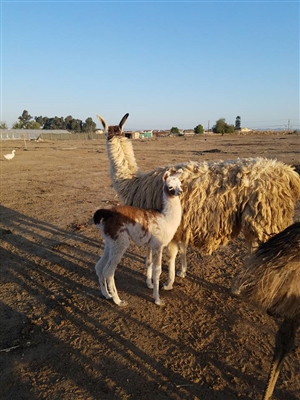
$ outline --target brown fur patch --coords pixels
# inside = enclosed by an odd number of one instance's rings
[[[141,229],[146,233],[148,232],[148,228],[149,222],[152,217],[156,217],[159,213],[153,210],[146,210],[134,207],[128,206],[118,206],[108,210],[101,210],[104,211],[110,211],[109,216],[104,220],[104,233],[109,236],[114,240],[118,237],[118,233],[122,230],[122,228],[126,229],[126,225],[129,224],[135,225],[139,219],[141,225]],[[105,223],[107,220],[109,223]]]
[[[108,129],[107,139],[109,140],[113,138],[115,136],[123,136],[123,133],[119,126],[109,126]]]

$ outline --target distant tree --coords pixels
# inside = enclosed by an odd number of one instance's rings
[[[235,132],[235,128],[234,125],[230,124],[228,125],[227,126],[225,134],[226,133],[234,133]]]
[[[44,117],[40,116],[39,117],[35,116],[35,118],[34,118],[36,122],[38,122],[40,124],[41,128],[43,128],[45,124],[48,119],[48,117]]]
[[[72,119],[74,118],[70,115],[66,117],[64,121],[64,123],[65,129],[70,130],[71,130],[71,126],[70,121],[74,120]]]
[[[34,120],[29,121],[27,124],[27,128],[25,129],[41,129],[41,125],[36,121]]]
[[[217,120],[215,125],[214,125],[212,129],[214,133],[225,133],[225,128],[226,122],[225,118],[221,118]]]
[[[0,121],[0,129],[8,129],[7,125],[5,121]]]
[[[91,117],[88,117],[83,124],[83,131],[89,133],[90,133],[94,132],[96,128],[96,124],[92,119]]]
[[[74,132],[82,132],[83,124],[81,120],[77,119],[72,119],[70,122],[70,130]]]
[[[239,116],[236,117],[235,126],[235,130],[241,130],[241,117]]]
[[[23,128],[23,124],[19,121],[17,121],[12,124],[12,129],[21,129]]]
[[[175,134],[179,134],[179,130],[178,127],[172,127],[170,130],[171,133]]]
[[[53,128],[52,127],[53,118],[47,118],[44,123],[43,129],[45,130],[49,130]]]
[[[43,128],[43,129],[50,130],[65,129],[65,121],[63,117],[59,117],[55,116],[56,117],[47,118],[44,123]]]
[[[22,116],[19,117],[19,121],[14,123],[13,128],[16,129],[23,129],[21,128],[30,129],[39,129],[41,128],[46,130],[61,129],[65,129],[74,132],[94,132],[96,128],[96,124],[91,117],[87,118],[84,123],[79,119],[75,119],[70,115],[65,118],[56,116],[49,118],[50,117],[36,116],[33,120],[26,110],[24,110]]]
[[[225,118],[220,118],[220,119],[216,121],[216,123],[213,127],[212,129],[214,133],[222,133],[220,134],[229,133],[233,133],[235,130],[234,126],[232,125],[227,124]]]
[[[75,132],[82,132],[83,128],[83,124],[81,120],[77,119],[75,119],[71,116],[65,117],[67,118],[61,117],[60,117],[54,116],[56,117],[47,118],[47,119],[44,124],[43,129],[64,129]]]
[[[24,124],[23,123],[19,121],[15,122],[12,126],[12,129],[41,129],[41,127],[39,123],[34,120],[31,120],[26,123],[26,128],[24,128]]]
[[[32,116],[29,114],[27,110],[24,110],[21,116],[18,117],[21,129],[27,129],[28,127],[29,122],[32,120]]]
[[[64,119],[63,117],[59,117],[55,116],[52,120],[51,129],[56,129],[56,130],[60,129],[64,129],[65,126]]]
[[[195,135],[196,134],[202,134],[204,133],[204,129],[202,125],[200,124],[198,125],[194,128]]]

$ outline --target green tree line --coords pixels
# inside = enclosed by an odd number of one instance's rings
[[[96,124],[90,116],[84,121],[74,118],[70,115],[66,117],[59,117],[55,116],[50,118],[45,116],[35,116],[34,118],[29,114],[27,110],[24,110],[21,116],[18,117],[18,121],[13,124],[12,129],[34,129],[55,130],[59,129],[66,130],[78,133],[80,132],[93,133],[96,129]],[[0,126],[1,129],[7,129],[6,123],[1,121]]]
[[[221,118],[217,120],[215,124],[212,128],[213,133],[222,133],[220,134],[229,133],[233,133],[237,130],[241,130],[241,118],[238,116],[235,121],[235,125],[229,124],[227,124],[225,118]],[[203,125],[199,124],[194,128],[194,133],[197,134],[203,134],[204,130]],[[178,127],[172,127],[170,131],[174,134],[179,134],[180,131],[179,131]]]
[[[12,129],[38,129],[51,130],[56,129],[66,130],[77,133],[83,132],[90,133],[94,132],[96,129],[96,124],[90,116],[83,122],[82,120],[74,118],[70,115],[66,117],[57,117],[35,116],[34,118],[29,114],[27,110],[24,110],[21,116],[18,117],[18,121],[13,124]],[[213,133],[233,133],[237,130],[241,129],[241,117],[236,117],[235,125],[227,124],[225,118],[218,119],[212,129]],[[202,134],[204,131],[203,125],[199,124],[194,129],[195,134]],[[179,134],[179,130],[178,127],[172,127],[170,131],[174,134]],[[0,122],[0,129],[7,129],[6,122]]]

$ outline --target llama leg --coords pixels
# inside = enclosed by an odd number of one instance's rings
[[[106,281],[103,274],[103,271],[108,261],[109,257],[109,249],[107,245],[105,243],[104,251],[102,256],[98,261],[95,266],[96,274],[97,274],[100,285],[101,292],[103,296],[107,299],[111,298],[111,296],[108,292]]]
[[[249,247],[250,249],[250,254],[252,254],[256,251],[259,246],[259,242],[255,239],[256,240],[252,240],[252,242],[251,242]]]
[[[178,247],[176,243],[172,241],[171,241],[168,246],[169,254],[169,275],[168,282],[163,286],[164,290],[171,290],[173,289],[173,285],[175,278],[175,262],[176,256],[178,252]]]
[[[153,267],[152,258],[152,249],[149,247],[147,247],[146,266],[146,283],[148,288],[153,289],[152,274]]]
[[[110,292],[111,297],[115,304],[116,304],[119,306],[125,306],[127,305],[127,301],[123,300],[121,300],[118,294],[117,289],[115,284],[114,275],[111,275],[106,278],[107,280],[107,285],[109,294]]]
[[[269,374],[266,388],[263,396],[263,400],[268,400],[272,397],[273,391],[277,381],[283,362],[286,356],[294,347],[294,342],[297,329],[299,325],[299,322],[295,320],[289,320],[285,319],[280,326],[276,334],[275,341],[275,348],[270,370]]]
[[[259,246],[259,242],[258,238],[251,233],[250,227],[247,226],[244,221],[245,226],[242,227],[241,232],[243,233],[248,250],[250,254],[253,254]]]
[[[162,269],[161,265],[162,263],[162,248],[157,249],[153,250],[153,296],[155,300],[155,304],[157,305],[161,305],[164,303],[159,297],[159,282]]]
[[[117,290],[115,283],[114,276],[116,268],[118,264],[121,260],[125,252],[129,245],[129,240],[127,236],[120,234],[118,239],[110,246],[109,259],[104,269],[103,274],[107,287],[108,292],[114,303],[120,306],[124,306],[127,305],[127,302],[120,299]]]
[[[177,273],[176,275],[180,277],[185,278],[186,277],[187,267],[187,263],[186,256],[187,246],[182,244],[179,245],[180,249],[180,254],[181,264],[181,268]]]

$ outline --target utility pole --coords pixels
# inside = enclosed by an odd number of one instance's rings
[[[208,133],[209,131],[209,127],[210,121],[208,121]]]

